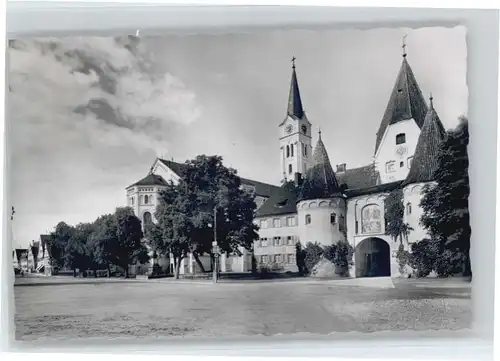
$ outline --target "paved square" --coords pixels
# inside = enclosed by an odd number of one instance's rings
[[[290,334],[300,332],[323,334],[354,331],[367,332],[386,330],[456,330],[470,327],[471,317],[470,294],[468,290],[403,287],[388,289],[337,285],[327,281],[307,282],[273,282],[200,284],[178,283],[174,281],[146,282],[51,285],[22,287],[15,287],[16,317],[16,340],[103,338],[150,338],[172,336],[221,336]]]

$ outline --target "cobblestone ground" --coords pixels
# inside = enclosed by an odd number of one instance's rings
[[[456,330],[470,327],[471,317],[470,291],[466,289],[441,289],[402,287],[387,289],[334,285],[324,282],[305,283],[285,282],[226,284],[184,284],[172,282],[142,283],[114,283],[53,285],[22,287],[15,287],[16,320],[16,340],[103,338],[150,338],[170,336],[214,336],[227,337],[245,335],[271,335],[304,332],[319,334],[354,331],[369,332],[388,330]]]

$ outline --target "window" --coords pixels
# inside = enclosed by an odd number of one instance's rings
[[[311,223],[311,215],[307,214],[306,216],[305,214],[305,223],[306,225]]]
[[[411,168],[413,157],[414,156],[410,157],[407,159],[408,168]]]
[[[143,215],[143,224],[146,225],[151,224],[152,222],[152,216],[150,212],[145,212]]]
[[[143,204],[144,200],[143,197],[144,199],[143,195],[140,195],[139,199],[139,203],[142,204]]]
[[[288,257],[288,263],[290,264],[294,263],[295,258],[294,255],[295,254],[288,254],[287,257],[288,255],[287,259]]]
[[[331,224],[335,224],[336,222],[336,213],[331,213],[330,218],[330,220]]]
[[[408,215],[412,213],[412,207],[411,203],[408,203],[406,209],[407,216]]]
[[[282,261],[282,256],[280,254],[276,254],[278,255],[275,255],[275,262],[277,263],[281,263]]]
[[[288,236],[287,239],[287,245],[293,245],[294,243],[294,241],[293,236]]]
[[[273,240],[273,246],[279,246],[281,241],[281,237],[274,237]]]
[[[395,163],[394,161],[390,161],[386,163],[386,173],[390,173],[395,172]]]
[[[261,220],[260,223],[260,228],[263,229],[267,228],[267,220],[265,219],[263,220]]]
[[[149,199],[148,195],[145,195],[144,198],[144,204],[148,204]]]
[[[402,161],[401,160],[400,165],[401,168],[404,167],[404,162]]]
[[[286,156],[287,158],[290,157],[290,148],[288,144],[286,147]]]
[[[293,169],[291,164],[290,163],[288,169],[289,167],[289,174],[292,174],[293,173]]]
[[[281,219],[279,218],[274,218],[273,221],[273,226],[274,228],[278,228],[281,227]]]
[[[355,233],[358,234],[359,232],[359,223],[356,219],[355,224]]]
[[[290,156],[293,157],[294,157],[294,146],[292,143],[290,146]]]
[[[286,219],[286,223],[287,227],[290,227],[295,226],[295,217],[291,216],[293,217],[287,217]]]
[[[304,156],[307,157],[307,145],[306,144],[302,144],[304,145],[303,149],[304,147]]]
[[[396,136],[396,145],[403,144],[406,142],[406,138],[405,133],[401,133],[397,135]]]
[[[263,255],[262,257],[261,255],[261,263],[267,263],[268,261],[268,257],[267,255]]]
[[[266,247],[268,246],[268,242],[267,238],[261,238],[260,243],[261,243],[261,247]]]

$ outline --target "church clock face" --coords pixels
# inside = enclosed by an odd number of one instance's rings
[[[405,156],[407,152],[407,148],[403,146],[401,146],[396,149],[396,154],[400,157],[401,157]]]
[[[307,126],[306,125],[302,125],[301,128],[303,134],[306,134],[307,132]]]
[[[285,132],[288,134],[290,134],[293,130],[293,126],[290,124],[288,124],[285,128]]]

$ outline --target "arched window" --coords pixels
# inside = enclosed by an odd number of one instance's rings
[[[294,146],[292,143],[290,146],[290,154],[292,158],[294,155]]]
[[[412,205],[411,203],[407,203],[406,210],[407,215],[411,214],[412,212]]]
[[[142,204],[143,204],[144,200],[144,199],[143,195],[140,195],[139,199],[139,203]]]
[[[286,156],[287,158],[290,157],[290,148],[288,144],[286,147]]]
[[[404,163],[402,160],[400,163],[400,167],[404,167]]]
[[[375,204],[369,204],[362,208],[361,215],[362,233],[380,233],[382,230],[381,215],[381,211],[379,206]]]
[[[311,216],[310,214],[306,214],[305,217],[305,223],[306,225],[311,223]]]
[[[143,215],[143,223],[144,225],[148,225],[152,223],[152,216],[150,212],[145,212]]]
[[[148,195],[145,195],[144,198],[144,204],[148,204],[149,199]]]
[[[405,133],[401,133],[396,135],[396,145],[403,144],[406,142],[406,137]]]
[[[288,169],[289,167],[289,174],[292,174],[293,173],[293,169],[291,164],[290,163]]]

